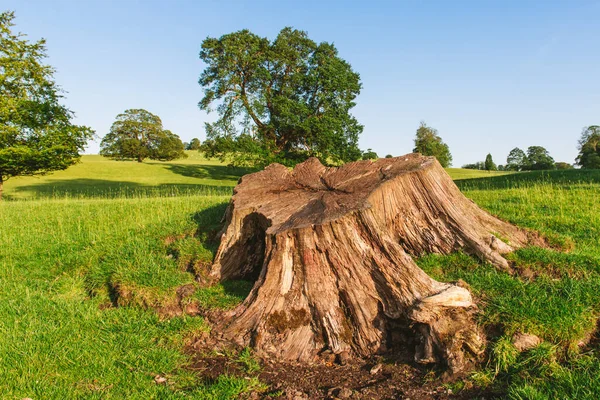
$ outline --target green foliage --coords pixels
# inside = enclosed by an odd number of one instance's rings
[[[257,373],[260,369],[260,363],[255,357],[251,349],[246,347],[242,350],[238,356],[238,362],[243,365],[244,368],[247,373]]]
[[[528,168],[525,169],[530,170],[551,170],[555,168],[555,163],[554,159],[550,156],[548,152],[544,147],[538,146],[530,146],[527,151]]]
[[[588,127],[584,128],[579,142],[579,154],[576,160],[578,165],[586,169],[600,169],[600,126],[593,125]]]
[[[527,170],[529,165],[529,160],[528,162],[527,156],[525,152],[519,148],[514,148],[509,152],[507,159],[506,170],[513,171],[518,171]]]
[[[388,154],[384,157],[387,158],[393,158],[393,155],[389,154]]]
[[[378,154],[371,149],[366,150],[368,151],[363,152],[362,156],[362,160],[370,160],[377,159],[379,158]]]
[[[465,169],[480,170],[486,170],[484,162],[479,161],[479,162],[474,163],[470,164],[466,164],[461,167],[461,168]]]
[[[506,170],[515,171],[551,170],[556,168],[554,159],[549,154],[545,148],[540,146],[529,146],[526,153],[517,147],[511,150],[507,158]]]
[[[571,164],[564,162],[556,162],[555,165],[555,169],[561,170],[565,170],[574,169],[574,166]]]
[[[26,40],[23,34],[16,34],[12,32],[14,12],[2,12],[0,16],[0,198],[2,194],[2,182],[14,176],[45,174],[51,171],[62,170],[78,162],[85,145],[93,136],[93,131],[88,127],[72,125],[73,113],[59,102],[62,98],[60,87],[53,80],[54,69],[42,63],[46,57],[45,40],[32,43]]]
[[[201,143],[199,139],[197,138],[193,138],[185,147],[186,150],[199,150],[201,145]]]
[[[419,127],[416,132],[414,152],[420,153],[427,156],[435,156],[436,158],[444,168],[449,167],[452,162],[452,157],[448,145],[444,143],[438,134],[437,130],[426,125],[425,122],[421,122]]]
[[[490,171],[495,171],[497,170],[497,166],[496,165],[493,161],[491,154],[488,154],[486,157],[484,164],[484,166],[485,170]]]
[[[325,163],[336,163],[360,159],[362,155],[357,145],[359,136],[363,128],[349,112],[361,88],[359,76],[346,61],[340,58],[334,45],[326,42],[317,43],[308,38],[306,32],[284,27],[273,42],[245,30],[224,35],[219,38],[208,38],[203,41],[200,57],[207,65],[198,82],[204,89],[204,97],[199,104],[200,109],[210,111],[215,104],[219,117],[217,121],[206,125],[207,140],[202,144],[202,150],[208,157],[218,157],[222,160],[232,159],[235,165],[263,166],[275,161],[288,165],[293,165],[313,155]]]
[[[163,129],[162,122],[159,117],[143,109],[130,109],[118,115],[109,132],[102,140],[100,154],[111,159],[120,160],[134,159],[140,162],[147,158],[155,160],[167,161],[186,157],[183,144],[178,136],[167,130]]]
[[[494,366],[495,374],[496,375],[503,372],[508,372],[511,367],[516,363],[519,353],[518,349],[513,345],[510,337],[504,336],[497,341],[492,345],[491,358]]]

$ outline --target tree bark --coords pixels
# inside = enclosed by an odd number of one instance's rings
[[[446,254],[462,250],[507,271],[511,268],[503,254],[530,243],[544,245],[540,239],[483,211],[463,195],[435,158],[410,154],[400,157],[350,163],[338,168],[325,168],[315,157],[297,165],[293,171],[274,163],[262,171],[242,177],[227,210],[219,248],[208,276],[214,280],[253,279],[256,283],[245,301],[216,326],[222,338],[244,346],[252,346],[260,355],[290,360],[313,361],[325,351],[352,356],[365,357],[377,353],[410,348],[419,363],[444,363],[452,374],[461,372],[482,353],[485,339],[473,318],[477,308],[466,285],[436,282],[416,265],[412,258],[428,253]]]

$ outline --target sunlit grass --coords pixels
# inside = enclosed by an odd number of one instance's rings
[[[115,161],[96,155],[83,155],[81,162],[63,171],[58,171],[45,176],[11,178],[5,184],[5,198],[9,200],[17,200],[37,198],[109,198],[196,195],[229,195],[240,176],[249,171],[248,169],[230,167],[216,161],[203,158],[197,151],[187,151],[188,158],[166,162],[147,160],[142,163],[134,161]]]
[[[121,199],[107,200],[50,200],[0,203],[0,355],[0,398],[5,399],[37,398],[45,399],[98,398],[106,399],[191,398],[233,398],[257,382],[224,377],[213,383],[203,383],[183,369],[189,358],[182,352],[187,335],[207,328],[200,317],[160,318],[155,311],[136,306],[112,307],[108,287],[118,285],[135,286],[141,293],[150,292],[158,299],[171,295],[179,285],[193,283],[193,275],[180,269],[176,260],[168,256],[168,248],[163,239],[169,235],[195,231],[202,224],[218,220],[227,197],[186,196],[175,198]],[[207,306],[218,306],[242,300],[244,294],[217,286],[215,295],[207,300]],[[168,385],[157,385],[153,379],[157,375],[168,377]],[[205,210],[204,215],[198,216],[198,210]]]
[[[190,361],[182,349],[190,335],[208,328],[201,317],[164,318],[152,309],[176,301],[176,289],[186,284],[196,287],[189,299],[207,308],[230,308],[241,302],[252,286],[250,282],[233,282],[202,289],[194,280],[194,274],[211,262],[217,243],[213,238],[236,180],[245,171],[229,168],[192,153],[189,159],[170,163],[110,161],[96,156],[86,156],[78,166],[40,178],[18,178],[7,181],[6,194],[9,200],[32,200],[0,202],[0,397],[9,399],[120,398],[190,398],[227,399],[261,385],[256,379],[238,379],[224,376],[214,382],[204,382],[184,366]],[[595,332],[600,303],[600,171],[563,171],[509,174],[453,169],[447,170],[465,194],[489,212],[518,225],[541,232],[566,251],[531,248],[521,249],[509,256],[517,270],[528,275],[508,275],[463,254],[423,257],[418,263],[436,279],[448,281],[462,279],[469,283],[480,304],[479,322],[497,336],[490,337],[491,360],[474,381],[495,386],[512,398],[593,398],[599,391],[600,364],[595,343],[581,355],[578,344]],[[537,350],[516,356],[510,346],[510,336],[517,331],[540,335],[546,343]],[[257,367],[248,352],[238,356],[253,372]],[[156,375],[167,377],[168,385],[158,385],[153,381]],[[129,298],[118,298],[118,291],[129,294]]]
[[[487,371],[476,374],[476,379],[497,374],[494,384],[512,399],[596,399],[600,390],[597,378],[600,374],[600,363],[597,345],[593,344],[581,355],[581,345],[587,343],[596,330],[600,309],[600,171],[554,171],[526,173],[488,178],[460,180],[456,182],[465,194],[491,213],[518,225],[541,232],[562,247],[563,251],[534,248],[521,249],[509,256],[519,274],[512,276],[498,271],[488,265],[482,265],[471,257],[461,254],[423,257],[419,262],[425,270],[438,279],[448,281],[462,279],[470,284],[480,303],[480,323],[500,337],[492,337],[492,354]],[[539,335],[546,342],[543,346],[515,357],[513,350],[507,344],[515,331]]]

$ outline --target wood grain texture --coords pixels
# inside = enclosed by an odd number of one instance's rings
[[[410,347],[419,363],[444,363],[452,374],[461,372],[483,352],[484,337],[472,318],[477,308],[466,285],[436,282],[418,267],[412,258],[427,253],[447,254],[456,251],[464,251],[507,271],[511,268],[503,255],[515,249],[531,243],[543,246],[543,241],[536,236],[490,215],[463,196],[452,180],[434,158],[410,154],[400,157],[350,163],[340,167],[325,168],[317,159],[310,159],[291,170],[276,163],[261,171],[241,178],[227,211],[220,244],[209,276],[214,280],[252,279],[257,281],[247,299],[220,323],[216,330],[223,338],[244,346],[251,346],[263,356],[312,362],[324,351],[360,357]]]

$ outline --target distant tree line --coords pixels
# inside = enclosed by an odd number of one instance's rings
[[[526,152],[519,148],[515,148],[510,151],[507,157],[506,165],[496,165],[493,160],[491,154],[488,154],[484,162],[479,162],[463,165],[461,168],[493,171],[497,170],[516,171],[529,171],[542,170],[565,169],[572,169],[573,165],[563,162],[555,162],[546,149],[541,146],[530,146]]]

